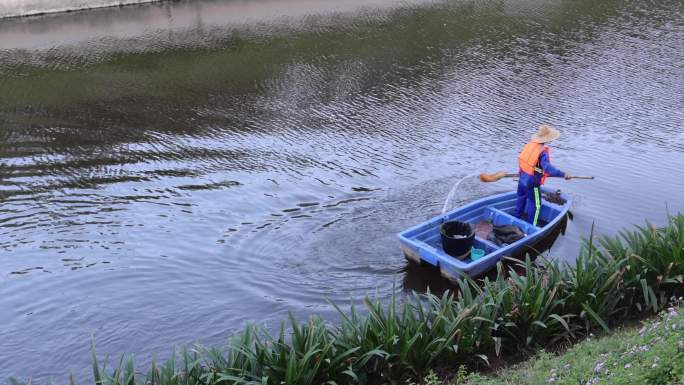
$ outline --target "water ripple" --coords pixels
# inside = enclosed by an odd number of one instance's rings
[[[596,181],[548,181],[574,197],[574,219],[550,251],[557,258],[571,258],[592,226],[600,233],[613,233],[624,225],[650,219],[661,223],[667,211],[684,210],[677,194],[684,186],[675,176],[684,168],[684,93],[684,10],[680,1],[640,3],[582,2],[502,4],[374,0],[331,5],[290,0],[247,3],[203,1],[191,6],[184,2],[10,21],[0,24],[0,308],[0,338],[11,356],[0,354],[0,379],[13,374],[38,381],[52,374],[57,380],[71,369],[83,380],[88,366],[88,340],[93,332],[103,354],[137,351],[142,360],[164,353],[170,345],[198,341],[217,345],[246,321],[274,322],[290,311],[302,318],[312,311],[334,318],[330,301],[343,305],[375,292],[387,299],[396,283],[420,280],[404,263],[395,238],[398,231],[438,214],[450,189],[461,177],[485,171],[516,170],[516,154],[539,123],[547,121],[562,130],[561,139],[553,144],[553,162],[571,173],[596,175]],[[473,178],[460,184],[450,205],[456,205],[486,194],[514,188],[514,182],[482,185]]]

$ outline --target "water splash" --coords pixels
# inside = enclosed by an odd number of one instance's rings
[[[460,180],[456,182],[448,194],[441,212],[442,215],[446,212],[450,202],[461,184],[464,181],[471,178],[477,177],[480,175],[478,174],[473,174],[464,177],[460,179]]]

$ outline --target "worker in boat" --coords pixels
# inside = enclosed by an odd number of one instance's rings
[[[540,186],[543,185],[547,177],[564,177],[566,180],[571,179],[571,175],[558,169],[551,164],[550,151],[548,144],[560,137],[560,132],[556,129],[546,124],[542,124],[530,140],[524,147],[519,156],[519,180],[517,192],[516,212],[515,213],[518,218],[526,219],[530,223],[537,227],[541,208],[541,197]]]

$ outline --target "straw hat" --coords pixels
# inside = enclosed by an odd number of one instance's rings
[[[543,124],[539,126],[538,131],[532,136],[531,141],[537,143],[547,143],[555,140],[560,137],[560,132],[556,129],[547,124]]]

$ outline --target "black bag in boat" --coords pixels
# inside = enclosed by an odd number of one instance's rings
[[[506,225],[498,226],[494,225],[492,236],[494,242],[498,245],[506,244],[510,244],[519,240],[525,237],[525,233],[516,225]]]
[[[448,254],[458,259],[466,259],[470,254],[475,234],[471,225],[467,223],[458,221],[449,221],[442,224],[440,228],[440,234],[444,251]]]
[[[542,196],[546,201],[559,205],[563,205],[567,202],[563,199],[561,194],[561,190],[557,190],[556,192],[552,193],[548,192],[544,192],[543,191]]]

